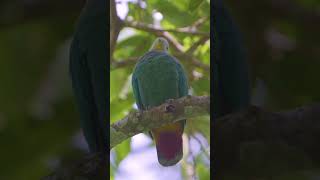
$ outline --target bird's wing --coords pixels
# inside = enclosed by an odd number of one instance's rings
[[[221,97],[221,101],[224,110],[223,114],[238,110],[249,105],[250,95],[250,87],[248,63],[246,60],[246,54],[243,41],[240,32],[238,28],[229,14],[227,10],[223,6],[221,1],[217,9],[217,22],[216,29],[218,45],[218,62],[215,64],[218,65],[218,70],[219,77],[218,84],[219,88],[218,90]]]
[[[176,66],[179,78],[178,78],[179,80],[178,85],[179,97],[182,97],[188,95],[188,82],[185,71],[184,70],[181,64],[180,63],[176,63]]]
[[[186,76],[186,74],[181,64],[177,62],[176,65],[177,70],[179,78],[178,85],[179,97],[187,96],[188,94],[188,80]],[[183,128],[186,122],[185,120],[182,121],[183,126]]]
[[[100,142],[99,142],[100,150],[106,151],[109,144],[109,122],[107,119],[107,107],[109,93],[108,82],[108,74],[107,65],[108,61],[107,52],[107,32],[108,28],[106,24],[107,17],[103,14],[104,15],[99,16],[94,19],[96,22],[92,26],[89,34],[86,39],[87,57],[87,61],[90,74],[89,76],[90,78],[93,94],[94,101],[96,105],[97,109],[98,116],[97,123],[98,126],[97,131],[101,131],[98,138]]]
[[[133,74],[132,77],[132,83],[133,93],[135,97],[136,101],[136,103],[137,105],[140,110],[144,109],[143,105],[141,101],[141,95],[140,97],[139,87],[138,80],[135,74]]]
[[[98,112],[93,91],[91,71],[88,65],[87,56],[86,52],[85,52],[79,47],[80,43],[76,36],[72,43],[70,51],[70,65],[69,65],[72,83],[73,88],[76,100],[80,113],[80,118],[81,126],[83,129],[84,135],[89,145],[90,151],[97,151],[99,147],[99,134]]]

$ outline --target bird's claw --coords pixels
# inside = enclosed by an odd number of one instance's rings
[[[175,106],[171,104],[167,105],[165,108],[167,113],[170,113],[174,112],[175,108]]]

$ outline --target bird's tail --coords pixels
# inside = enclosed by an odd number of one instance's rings
[[[178,122],[173,124],[168,125],[155,129],[152,130],[152,134],[156,144],[157,154],[159,163],[164,166],[170,166],[174,165],[182,159],[183,153],[183,147],[182,136],[184,127],[184,123]]]

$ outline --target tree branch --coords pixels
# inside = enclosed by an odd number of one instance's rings
[[[189,64],[190,63],[195,66],[203,69],[207,71],[211,70],[210,69],[210,66],[204,64],[199,60],[195,58],[192,54],[184,52],[183,47],[172,35],[167,32],[162,32],[164,33],[160,33],[159,36],[162,36],[166,38],[172,46],[173,48],[177,53],[173,53],[178,57],[181,57],[178,59],[189,60]],[[201,42],[207,37],[202,37],[197,43]],[[190,51],[195,47],[191,47],[192,49],[189,49]]]
[[[203,63],[199,60],[193,56],[192,55],[181,52],[177,53],[174,53],[174,56],[178,57],[178,58],[183,60],[187,60],[193,65],[196,67],[198,67],[206,71],[210,71],[210,66]]]
[[[79,161],[68,167],[61,167],[53,173],[47,176],[42,178],[41,180],[52,180],[83,179],[106,179],[108,178],[107,159],[108,153],[104,152],[105,153],[101,153],[89,154],[91,155],[85,157]]]
[[[134,111],[124,118],[118,122],[114,123],[110,126],[110,148],[112,148],[119,144],[126,139],[135,135],[149,130],[153,128],[162,126],[166,124],[175,122],[181,120],[199,116],[204,115],[208,115],[210,112],[210,96],[187,96],[179,99],[174,100],[170,100],[163,104],[159,106],[146,111]]]
[[[203,38],[199,38],[201,39],[199,40],[190,47],[186,52],[186,54],[191,54],[189,55],[193,54],[193,53],[198,47],[206,42],[211,38],[207,37],[201,37]]]
[[[198,31],[195,26],[186,27],[182,28],[170,29],[163,29],[155,26],[151,24],[147,24],[135,21],[130,21],[126,20],[125,22],[124,20],[124,26],[133,28],[144,31],[152,33],[157,33],[155,34],[166,32],[179,33],[191,35],[202,36],[206,37],[210,37],[210,33]]]
[[[212,124],[214,127],[213,135],[214,139],[214,169],[218,176],[235,168],[238,169],[241,161],[240,152],[244,144],[260,141],[264,144],[268,144],[283,143],[289,146],[302,150],[313,161],[320,162],[320,147],[319,143],[320,135],[320,104],[312,104],[314,105],[305,106],[292,110],[281,112],[269,112],[257,107],[252,106],[245,110],[216,119]],[[122,120],[111,125],[110,142],[110,148],[114,147],[126,139],[134,135],[165,124],[170,123],[191,117],[208,114],[210,105],[210,101],[209,96],[188,96],[175,100],[171,100],[159,106],[143,112],[132,112]],[[42,180],[73,179],[70,177],[85,178],[91,177],[99,173],[104,165],[102,164],[105,157],[102,153],[98,153],[85,158],[80,162],[70,168],[62,168],[48,176]],[[269,158],[262,154],[260,158]],[[263,163],[266,161],[261,160],[256,162]]]
[[[320,137],[320,104],[316,104],[302,107],[290,111],[274,113],[275,112],[269,112],[254,106],[246,110],[217,119],[214,124],[214,167],[215,171],[221,174],[235,168],[236,169],[240,168],[242,162],[243,154],[241,154],[241,150],[244,145],[248,145],[248,143],[258,144],[259,147],[263,147],[264,151],[265,152],[272,147],[279,144],[299,150],[305,154],[313,161],[320,162],[320,147],[319,143]],[[254,161],[261,163],[260,165],[264,167],[263,163],[267,162],[262,158],[269,157],[263,153],[258,156],[260,159]],[[279,147],[275,149],[279,151]],[[259,151],[253,151],[257,153]]]
[[[132,112],[126,117],[110,126],[110,148],[112,148],[126,139],[140,133],[162,125],[178,121],[184,119],[209,114],[210,110],[210,96],[187,96],[182,98],[174,100],[169,100],[165,103],[159,106],[146,111],[138,112]],[[50,175],[41,179],[43,180],[77,179],[98,179],[106,179],[106,162],[105,158],[108,153],[102,153],[93,154],[68,167],[62,167]]]
[[[123,21],[118,17],[116,9],[116,4],[115,0],[111,0],[110,3],[110,25],[111,23],[110,30],[110,60],[112,59],[114,50],[115,50],[117,40],[120,32],[123,26]]]
[[[173,55],[180,59],[191,62],[191,64],[202,69],[206,71],[210,71],[210,66],[207,65],[203,63],[202,62],[191,55],[182,53],[174,53]],[[118,69],[116,68],[121,68],[129,66],[135,65],[140,58],[141,57],[131,57],[133,58],[129,58],[122,60],[111,60],[111,65],[110,69],[113,70]]]
[[[117,61],[113,59],[111,61],[111,70],[128,66],[133,65],[136,63],[137,63],[137,62],[140,57],[131,57],[133,58],[129,58],[122,60],[117,60]]]
[[[199,138],[194,135],[191,135],[191,137],[195,139],[198,143],[200,146],[201,150],[206,157],[206,158],[210,159],[210,149],[209,151],[210,146],[207,150],[206,148],[204,144],[203,144]]]
[[[156,35],[157,36],[161,36],[166,38],[169,42],[171,46],[174,51],[179,52],[176,54],[179,54],[182,59],[187,59],[193,65],[200,68],[204,69],[204,70],[209,72],[210,68],[209,66],[202,63],[191,54],[196,50],[197,47],[205,42],[209,39],[210,39],[210,33],[201,32],[197,31],[197,28],[202,25],[205,21],[206,17],[198,20],[192,25],[190,27],[186,27],[174,29],[162,29],[153,25],[134,21],[129,21],[127,20],[123,21],[119,19],[116,21],[121,21],[121,27],[119,28],[126,27],[130,27],[139,30],[145,31]],[[201,36],[200,40],[193,45],[193,46],[189,48],[187,52],[184,52],[184,48],[182,44],[180,44],[178,40],[172,35],[169,32],[189,34],[192,35],[196,35]],[[140,58],[135,59],[129,58],[130,62],[118,61],[112,61],[111,59],[111,69],[113,69],[128,66],[126,65],[131,65]],[[110,45],[111,49],[112,53],[114,49],[113,49],[115,45]],[[186,53],[189,55],[182,55]],[[110,44],[112,42],[112,38],[111,37],[111,41]],[[112,59],[112,55],[110,58]]]

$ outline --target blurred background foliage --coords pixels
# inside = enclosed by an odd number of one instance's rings
[[[252,85],[254,89],[253,94],[253,103],[275,111],[289,109],[314,102],[320,102],[320,84],[317,82],[320,75],[318,68],[320,65],[319,57],[320,43],[320,36],[316,35],[320,32],[320,27],[319,23],[314,23],[320,21],[320,1],[314,0],[299,0],[291,1],[285,0],[273,1],[269,0],[263,1],[258,1],[246,0],[239,2],[231,0],[224,0],[231,14],[239,26],[240,30],[244,37],[250,64]]]
[[[271,111],[283,111],[314,103],[319,103],[320,99],[320,84],[318,83],[320,75],[319,66],[320,68],[320,37],[318,34],[320,31],[320,24],[314,22],[320,22],[320,1],[306,0],[279,0],[275,1],[271,0],[254,1],[250,0],[235,1],[233,0],[224,0],[224,3],[238,26],[243,36],[251,71],[250,73],[252,88],[252,104],[257,105]],[[239,151],[240,164],[238,169],[220,179],[272,179],[287,180],[297,179],[301,180],[308,179],[319,179],[319,163],[314,161],[307,156],[306,152],[281,142],[260,142],[257,138],[257,141],[253,142],[244,143]],[[304,136],[306,142],[309,140]]]
[[[39,179],[48,174],[60,165],[81,158],[86,152],[86,145],[83,141],[79,126],[78,113],[75,106],[68,73],[68,65],[69,47],[76,21],[85,2],[76,0],[65,1],[61,0],[2,0],[0,4],[0,120],[0,180]]]
[[[123,118],[134,108],[136,108],[131,85],[131,76],[135,64],[138,59],[148,51],[152,43],[157,37],[162,36],[169,40],[170,45],[169,49],[171,54],[179,59],[184,66],[189,78],[190,92],[193,95],[210,95],[210,74],[209,70],[210,64],[210,0],[177,0],[173,1],[165,0],[116,0],[115,4],[119,19],[115,18],[111,19],[111,32],[114,31],[119,28],[120,32],[116,42],[112,43],[112,33],[111,34],[111,44],[116,43],[114,51],[110,55],[111,62],[110,83],[110,123],[113,123]],[[166,179],[192,179],[196,177],[203,179],[209,179],[210,156],[209,152],[210,148],[210,124],[209,117],[199,117],[199,119],[192,121],[188,121],[185,129],[184,146],[184,157],[182,161],[173,167],[165,168],[158,163],[154,144],[151,139],[147,134],[140,134],[121,143],[112,150],[110,155],[111,165],[110,169],[111,175],[111,179],[151,179],[155,180]],[[110,6],[111,10],[115,7]]]

